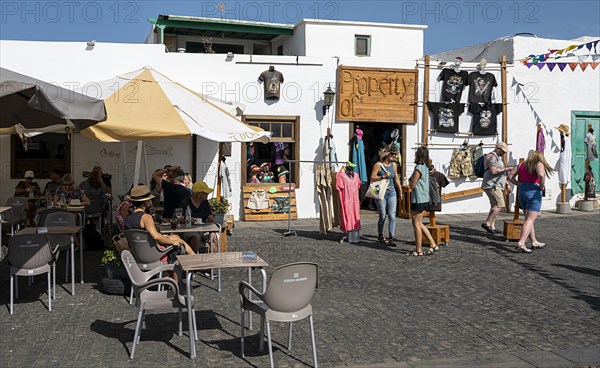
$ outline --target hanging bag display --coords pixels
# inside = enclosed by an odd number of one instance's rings
[[[370,183],[369,187],[365,195],[370,198],[381,200],[384,198],[387,188],[389,184],[389,179],[382,179],[382,180],[375,182]],[[384,172],[388,172],[383,165],[380,165]]]

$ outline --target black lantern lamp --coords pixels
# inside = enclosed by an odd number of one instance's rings
[[[328,110],[333,104],[335,96],[336,93],[332,90],[330,85],[329,84],[327,90],[323,92],[324,97],[323,114],[324,116]]]

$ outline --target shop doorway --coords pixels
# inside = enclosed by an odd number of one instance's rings
[[[571,145],[572,155],[571,182],[572,190],[573,194],[583,193],[585,187],[584,176],[586,169],[586,146],[584,142],[585,137],[588,132],[589,128],[592,128],[596,137],[600,134],[600,112],[584,111],[572,111],[571,128],[572,126]],[[596,181],[596,191],[600,191],[600,161],[596,160],[589,162]],[[596,141],[598,145],[598,139]]]
[[[352,147],[355,143],[357,138],[357,129],[361,130],[363,134],[364,151],[366,166],[367,178],[369,177],[374,164],[379,161],[379,150],[384,147],[390,144],[395,143],[399,144],[400,157],[398,157],[399,162],[397,174],[401,182],[405,174],[405,159],[406,133],[405,124],[369,122],[367,123],[350,123],[350,140],[349,159],[352,160]],[[362,183],[360,193],[361,205],[361,209],[376,210],[374,202],[369,198],[364,197],[370,183]]]

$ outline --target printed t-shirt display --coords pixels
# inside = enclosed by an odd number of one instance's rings
[[[488,104],[481,106],[478,104],[469,104],[469,111],[473,114],[472,122],[472,126],[471,130],[474,135],[493,135],[497,134],[497,115],[502,112],[502,104]]]
[[[353,177],[351,178],[342,170],[336,174],[336,189],[339,191],[341,212],[340,221],[340,231],[345,232],[360,229],[360,207],[359,190],[361,186],[360,178],[356,172],[353,173]]]
[[[467,83],[468,75],[468,71],[460,71],[456,72],[453,68],[446,68],[442,70],[438,79],[443,81],[441,95],[441,101],[446,102],[454,101],[458,103],[461,99],[463,89]]]
[[[497,86],[497,83],[495,77],[492,73],[487,73],[473,72],[468,75],[469,94],[468,101],[471,104],[485,103],[487,104],[491,103],[491,96],[493,88]]]
[[[259,80],[263,82],[264,86],[264,98],[268,100],[279,100],[280,96],[280,84],[284,82],[284,78],[281,72],[274,69],[270,69],[260,73]]]
[[[433,125],[435,131],[449,133],[457,133],[459,125],[459,117],[464,111],[465,104],[457,103],[444,103],[428,102],[427,104],[429,109],[433,115]]]

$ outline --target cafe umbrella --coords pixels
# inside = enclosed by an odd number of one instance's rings
[[[0,68],[0,128],[13,128],[17,126],[21,129],[33,130],[53,126],[58,126],[55,130],[60,127],[81,130],[106,119],[106,111],[103,101],[74,91],[21,74],[5,68]]]

